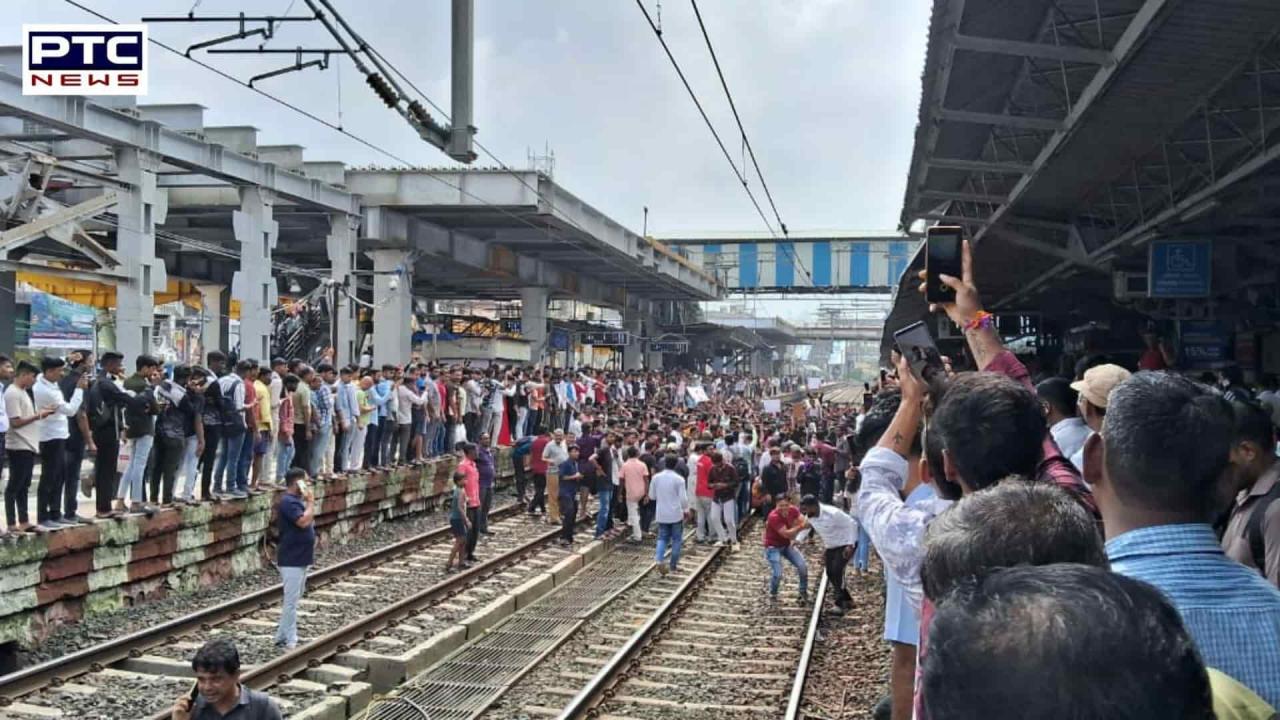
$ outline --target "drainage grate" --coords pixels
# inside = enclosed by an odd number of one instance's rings
[[[649,571],[652,564],[647,552],[623,545],[585,568],[566,583],[498,624],[479,639],[458,650],[445,660],[370,707],[363,717],[369,720],[469,720],[480,714],[512,684],[580,626],[588,618]]]

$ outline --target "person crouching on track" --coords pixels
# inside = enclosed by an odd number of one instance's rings
[[[172,720],[210,720],[233,717],[239,720],[282,720],[282,714],[274,700],[264,693],[244,687],[240,682],[240,658],[236,646],[228,639],[218,638],[205,643],[192,658],[192,667],[196,677],[196,684],[190,693],[179,698],[171,709]]]
[[[450,504],[449,518],[451,531],[454,541],[446,566],[446,571],[453,571],[456,565],[457,569],[471,567],[471,562],[466,560],[466,549],[471,524],[467,516],[468,499],[465,488],[466,472],[459,470],[453,473],[453,488]]]
[[[808,571],[806,561],[792,543],[797,534],[808,526],[798,509],[792,503],[788,494],[782,493],[774,497],[774,510],[768,515],[764,532],[765,556],[771,567],[771,575],[769,588],[771,600],[776,600],[783,571],[781,561],[783,557],[795,567],[799,575],[799,600],[803,603],[808,601],[807,591]]]
[[[842,615],[852,607],[852,597],[845,587],[844,578],[846,566],[853,555],[856,535],[856,522],[848,515],[832,505],[821,504],[814,495],[806,495],[800,502],[800,511],[807,519],[808,524],[821,538],[825,546],[824,565],[827,578],[835,592],[835,603],[838,613]]]
[[[290,651],[298,644],[297,623],[297,607],[304,591],[307,568],[314,563],[315,534],[314,523],[314,496],[308,484],[306,471],[300,468],[291,468],[286,474],[286,492],[282,494],[278,509],[278,556],[277,563],[281,576],[283,588],[283,604],[278,628],[275,637],[275,645]]]

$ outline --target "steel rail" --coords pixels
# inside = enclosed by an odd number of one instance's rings
[[[694,587],[700,585],[711,569],[722,564],[726,551],[726,547],[716,547],[708,556],[650,616],[642,626],[636,630],[626,642],[563,709],[557,720],[574,720],[585,717],[604,700],[606,700],[613,685],[624,678],[626,671],[659,630],[666,626],[673,614],[689,597]]]
[[[56,684],[76,676],[99,670],[138,654],[141,650],[168,642],[180,635],[202,630],[228,620],[235,620],[249,612],[266,608],[278,601],[283,592],[283,584],[274,585],[157,625],[32,666],[0,677],[0,707],[7,706],[18,698],[52,684]],[[321,569],[308,576],[308,583],[317,587],[357,573],[362,570],[410,552],[450,534],[450,527],[446,525]],[[516,502],[490,513],[502,517],[519,513],[524,505]],[[434,500],[445,497],[445,492],[427,497]]]
[[[255,690],[263,690],[278,683],[286,682],[316,664],[322,659],[347,651],[352,640],[366,637],[380,630],[397,624],[401,619],[417,615],[422,609],[445,597],[452,597],[472,581],[501,570],[510,563],[531,554],[561,534],[562,529],[557,526],[502,555],[488,560],[342,627],[242,673],[240,679],[242,684]],[[170,707],[148,716],[147,720],[169,720],[171,716]],[[583,522],[594,522],[594,516],[588,516]]]
[[[824,576],[819,575],[818,581],[819,587],[817,591],[809,624],[795,676],[784,720],[800,720],[801,704],[813,653],[818,639],[818,629],[828,585]]]

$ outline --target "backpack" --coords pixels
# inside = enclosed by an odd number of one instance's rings
[[[1261,573],[1265,574],[1265,541],[1262,528],[1268,510],[1271,504],[1280,498],[1280,483],[1276,483],[1265,495],[1258,499],[1252,511],[1242,534],[1248,541],[1255,568]]]
[[[750,474],[747,462],[744,457],[734,457],[732,464],[739,480],[744,482],[748,479]]]
[[[234,390],[236,386],[242,384],[243,380],[237,375],[232,374],[233,379],[228,392],[224,392],[219,385],[218,407],[221,418],[221,422],[224,427],[245,428],[245,420],[243,410],[234,406]]]

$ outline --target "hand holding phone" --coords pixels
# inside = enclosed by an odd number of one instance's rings
[[[940,354],[924,322],[920,321],[894,332],[895,343],[899,353],[905,358],[914,376],[927,384],[933,380],[938,374],[945,373],[945,367]]]
[[[963,228],[959,226],[933,226],[926,231],[926,269],[925,288],[926,300],[931,303],[950,303],[956,301],[956,291],[940,280],[941,274],[960,279],[963,275],[962,255]]]

